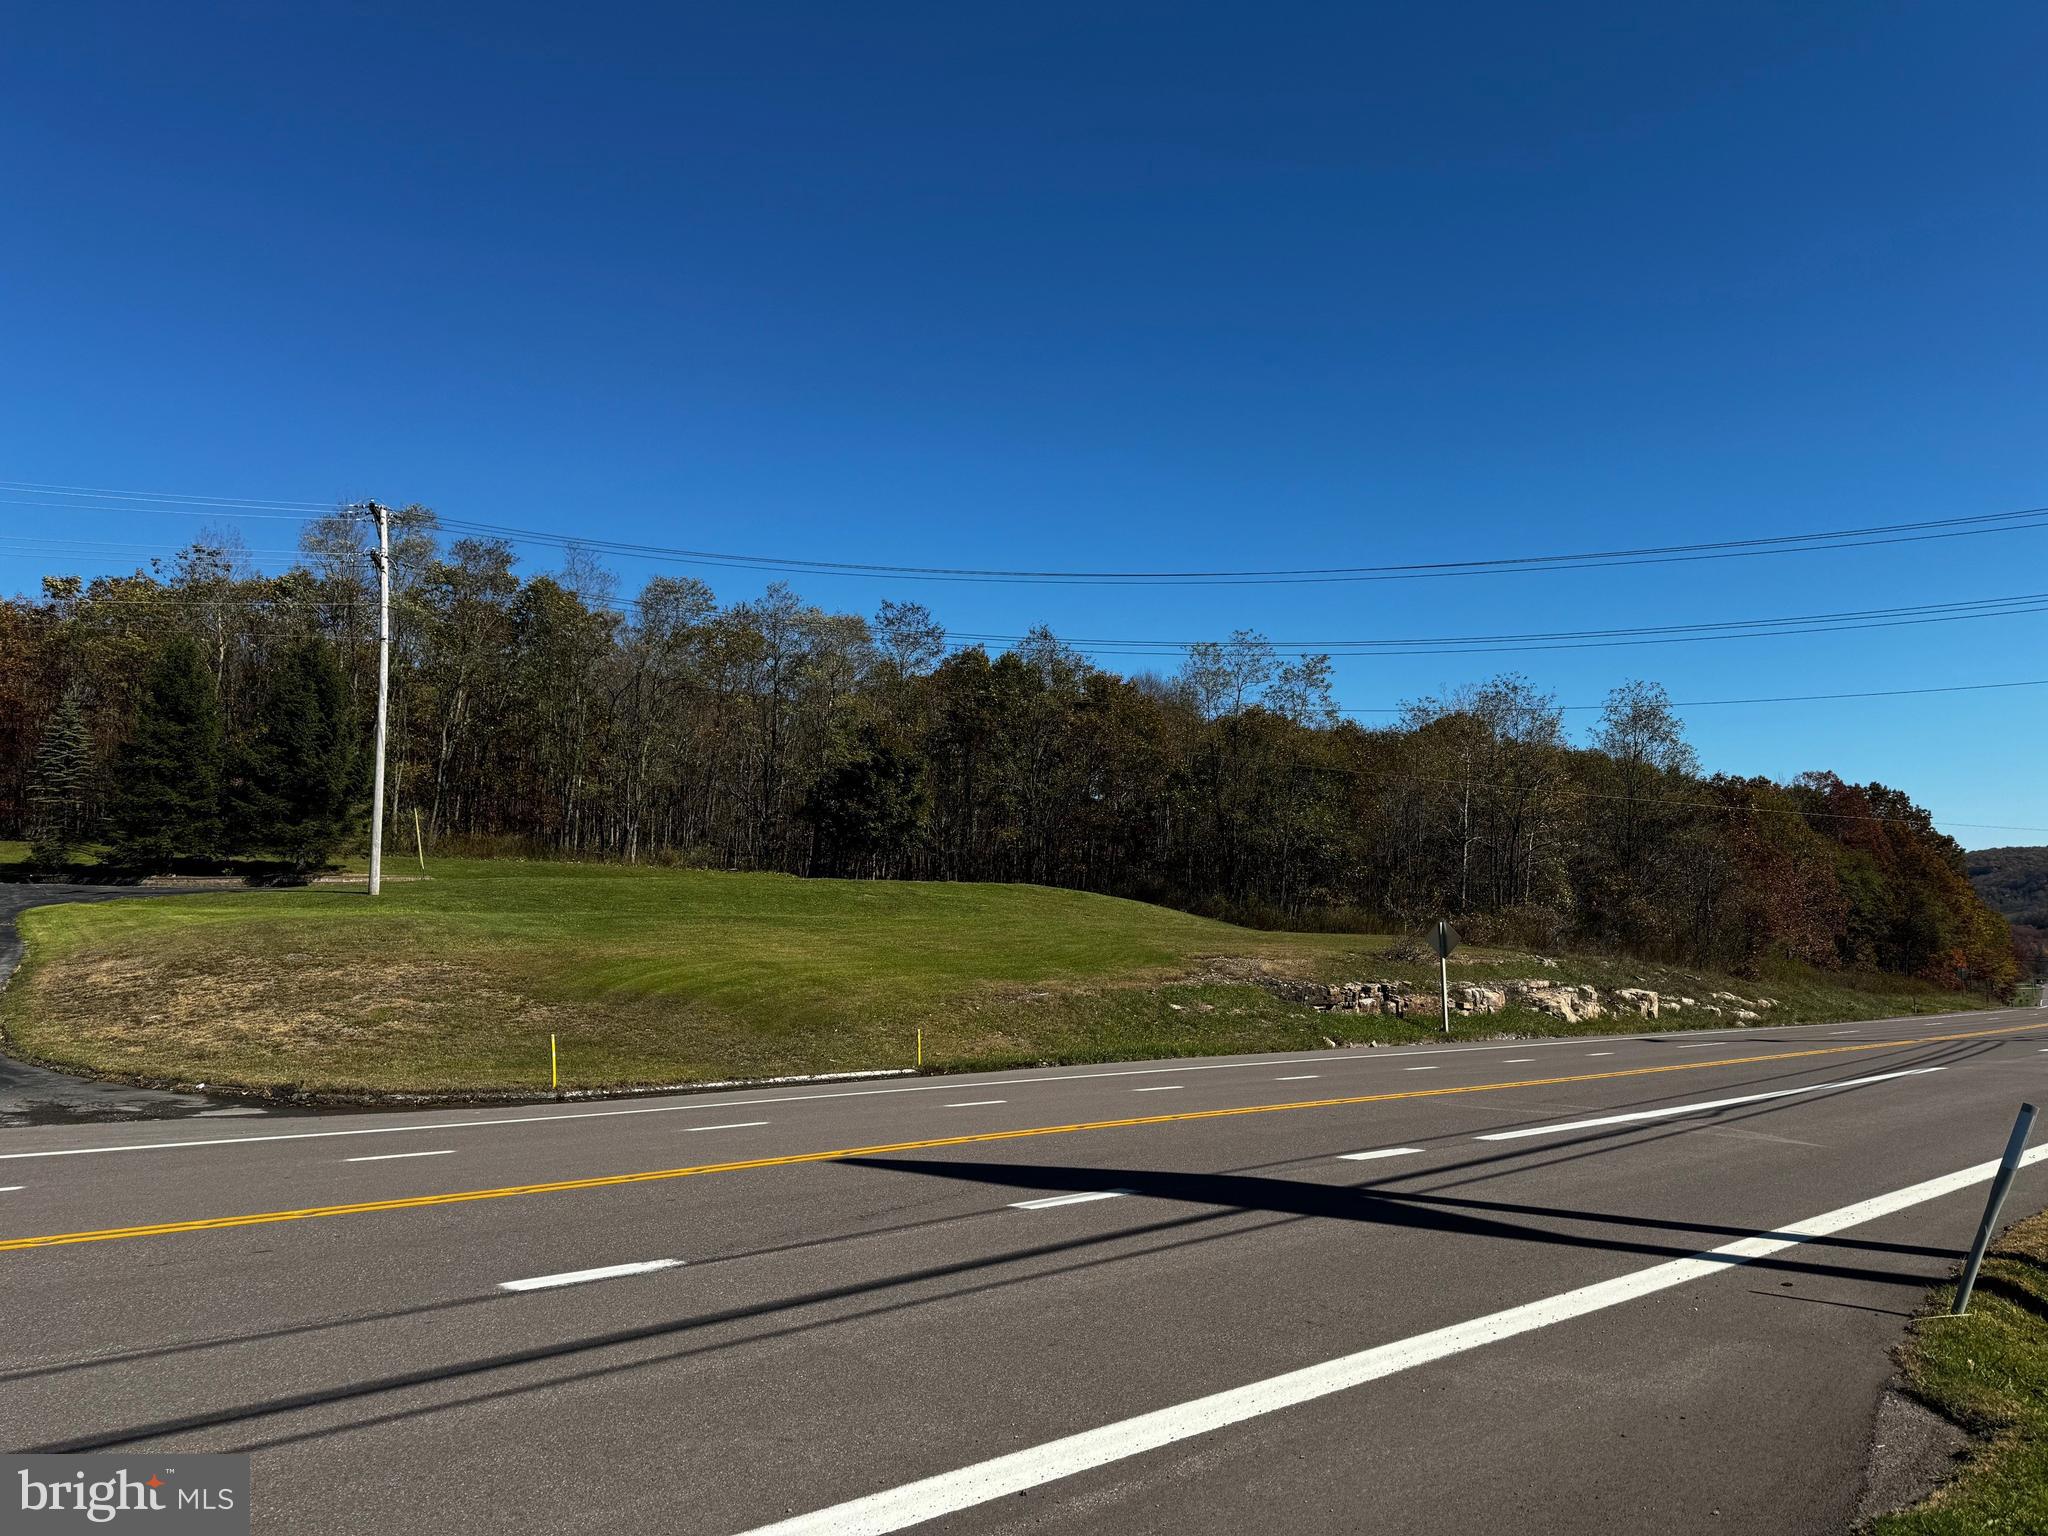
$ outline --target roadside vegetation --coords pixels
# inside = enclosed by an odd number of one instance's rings
[[[392,881],[375,903],[354,886],[215,892],[29,911],[22,922],[29,958],[0,1003],[8,1051],[57,1065],[125,1078],[312,1093],[547,1090],[549,1033],[559,1036],[564,1087],[591,1088],[910,1066],[921,1029],[927,1067],[957,1069],[1409,1041],[1437,1037],[1435,1022],[1318,1012],[1257,985],[1255,973],[1319,980],[1397,980],[1434,988],[1435,962],[1412,936],[1279,933],[1242,928],[1143,903],[1027,885],[831,880],[605,865],[498,860],[435,862],[431,881]],[[1705,996],[1720,989],[1776,1000],[1767,1022],[1849,1019],[1977,1006],[1983,1001],[1890,975],[1826,973],[1789,963],[1749,979],[1623,960],[1564,957],[1553,967],[1529,952],[1469,947],[1453,957],[1453,984],[1528,977]],[[1658,1027],[1633,1019],[1568,1026],[1546,1015],[1511,1013],[1455,1021],[1465,1038]],[[1696,1011],[1662,1021],[1661,1028],[1728,1025]]]
[[[2048,1212],[2010,1227],[1989,1253],[1967,1316],[1948,1318],[1954,1286],[1937,1287],[1900,1354],[1907,1391],[1983,1441],[1956,1477],[1921,1507],[1875,1520],[1869,1536],[1982,1536],[1982,1532],[2048,1532]]]
[[[656,575],[632,598],[585,553],[551,573],[522,571],[511,544],[446,534],[426,507],[395,514],[386,844],[692,866],[809,876],[1024,883],[1122,896],[1267,928],[1412,931],[1446,915],[1476,941],[1675,958],[1702,969],[1744,974],[1784,957],[1831,970],[1879,970],[1985,996],[2003,995],[2020,973],[2007,923],[1971,887],[1960,848],[1901,790],[1816,770],[1787,782],[1705,773],[1663,688],[1625,680],[1576,737],[1558,700],[1515,673],[1404,703],[1398,716],[1370,726],[1344,717],[1332,692],[1332,661],[1247,631],[1152,652],[1157,670],[1118,674],[1039,625],[1019,636],[951,635],[921,604],[884,600],[871,615],[831,610],[778,583],[748,601],[721,600],[698,579]],[[363,771],[377,686],[377,597],[365,518],[341,511],[305,525],[298,564],[268,576],[204,540],[146,572],[90,579],[50,575],[37,595],[0,598],[0,834],[25,837],[52,869],[97,843],[128,873],[197,872],[255,859],[288,875],[317,868],[361,834]]]

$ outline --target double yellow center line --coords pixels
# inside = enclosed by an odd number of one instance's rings
[[[1690,1061],[1561,1076],[1192,1111],[983,1132],[522,1185],[16,1238],[0,1239],[0,1252],[262,1225],[330,1217],[419,1209],[523,1196],[582,1191],[681,1178],[1074,1133],[1571,1084],[1988,1038],[2041,1029],[2041,1023],[2016,1026],[1704,1061]]]

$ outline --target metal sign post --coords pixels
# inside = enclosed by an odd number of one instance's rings
[[[1450,1032],[1450,1011],[1448,993],[1448,956],[1458,944],[1460,938],[1447,921],[1440,920],[1432,936],[1432,945],[1439,959],[1442,1005],[1443,1031],[1447,1036]]]
[[[2019,1166],[2037,1110],[2032,1103],[2022,1103],[1988,1196],[1986,1207],[1956,1292],[1951,1315],[1962,1315],[1966,1313],[1988,1245],[1995,1232],[2001,1208]]]

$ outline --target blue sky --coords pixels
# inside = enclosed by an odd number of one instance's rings
[[[1341,566],[1732,538],[2048,504],[2048,206],[2038,88],[2048,12],[2028,4],[1588,5],[329,5],[288,6],[45,5],[12,13],[0,81],[0,479],[232,497],[421,501],[453,516],[701,548],[890,563],[1092,569]],[[1302,640],[1612,627],[1946,601],[2048,590],[2048,530],[1781,559],[1371,586],[1114,589],[802,578],[807,597],[869,613],[883,596],[924,600],[955,630],[1181,638],[1250,628]],[[1339,662],[1342,703],[1367,710],[1514,667],[1575,705],[1639,675],[1688,700],[2048,677],[2042,615],[1971,623],[1672,647]],[[1708,767],[1787,776],[1815,766],[1898,784],[1949,821],[2048,827],[2048,689],[1688,711]],[[0,590],[136,560],[82,541],[173,545],[202,520],[83,507],[64,514],[0,502]],[[1956,827],[1965,845],[2048,841],[2044,833]],[[249,520],[251,549],[288,548],[290,524]],[[750,596],[768,577],[714,571],[721,596]]]

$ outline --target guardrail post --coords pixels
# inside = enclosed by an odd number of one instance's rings
[[[1967,1261],[1950,1315],[1963,1315],[1967,1310],[1990,1239],[1995,1230],[2000,1211],[2016,1172],[2037,1110],[2032,1103],[2022,1103],[1988,1198],[1986,1208]]]

